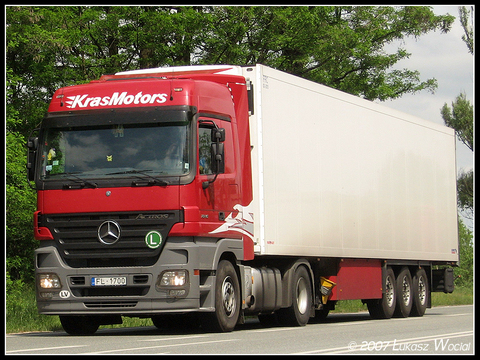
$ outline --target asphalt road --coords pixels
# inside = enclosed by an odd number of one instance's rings
[[[251,319],[245,324],[237,327],[235,331],[228,333],[205,333],[200,330],[160,330],[154,327],[123,328],[119,329],[101,328],[94,336],[71,336],[62,331],[15,334],[7,334],[5,341],[5,354],[10,355],[59,354],[71,355],[76,354],[252,354],[448,354],[475,354],[473,334],[474,324],[473,306],[436,307],[428,310],[422,318],[413,317],[404,319],[372,320],[367,313],[330,314],[325,322],[296,328],[284,327],[263,328],[256,319]]]

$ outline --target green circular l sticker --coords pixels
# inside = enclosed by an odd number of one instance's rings
[[[155,249],[159,247],[162,243],[162,235],[157,231],[150,231],[145,237],[145,241],[147,246],[150,248]]]

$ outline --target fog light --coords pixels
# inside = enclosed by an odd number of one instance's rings
[[[61,288],[61,284],[58,275],[51,273],[46,273],[42,274],[39,274],[39,284],[40,288],[45,289],[56,289]]]
[[[186,295],[186,290],[184,289],[180,289],[178,290],[169,290],[169,291],[168,295],[172,297],[182,297]]]
[[[54,293],[52,292],[40,292],[39,294],[40,298],[45,299],[51,299],[54,295]]]

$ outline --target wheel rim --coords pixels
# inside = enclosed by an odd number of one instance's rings
[[[426,295],[427,297],[426,285],[423,277],[419,277],[418,280],[418,298],[421,305],[424,305],[426,301]]]
[[[394,304],[395,299],[394,298],[394,286],[391,278],[389,275],[386,279],[386,285],[385,296],[387,301],[388,307],[392,307]]]
[[[407,306],[410,304],[411,298],[411,287],[410,283],[407,278],[407,276],[404,276],[402,280],[402,298],[405,305]]]
[[[302,277],[298,279],[297,284],[296,299],[297,297],[297,307],[300,313],[300,314],[304,314],[307,310],[308,304],[308,292],[307,285],[308,287],[306,280]]]
[[[223,303],[225,311],[225,313],[227,317],[231,317],[235,313],[236,307],[235,291],[233,283],[233,281],[230,276],[229,276],[224,279],[222,286]]]

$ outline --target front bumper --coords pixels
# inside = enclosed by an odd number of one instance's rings
[[[57,315],[120,314],[130,316],[153,315],[161,313],[166,313],[198,311],[210,311],[209,306],[202,308],[200,290],[201,284],[199,266],[196,260],[198,248],[190,238],[177,238],[167,242],[156,264],[152,266],[103,268],[99,267],[91,268],[71,268],[63,262],[55,246],[51,244],[37,249],[35,253],[35,261],[37,281],[37,306],[40,314]],[[161,286],[159,276],[166,271],[184,270],[188,275],[188,281],[180,286]],[[60,280],[55,288],[42,288],[39,284],[40,274],[56,274]],[[92,284],[92,278],[122,278],[122,284],[101,286]],[[206,282],[213,281],[207,278]],[[203,284],[203,288],[209,287]]]

